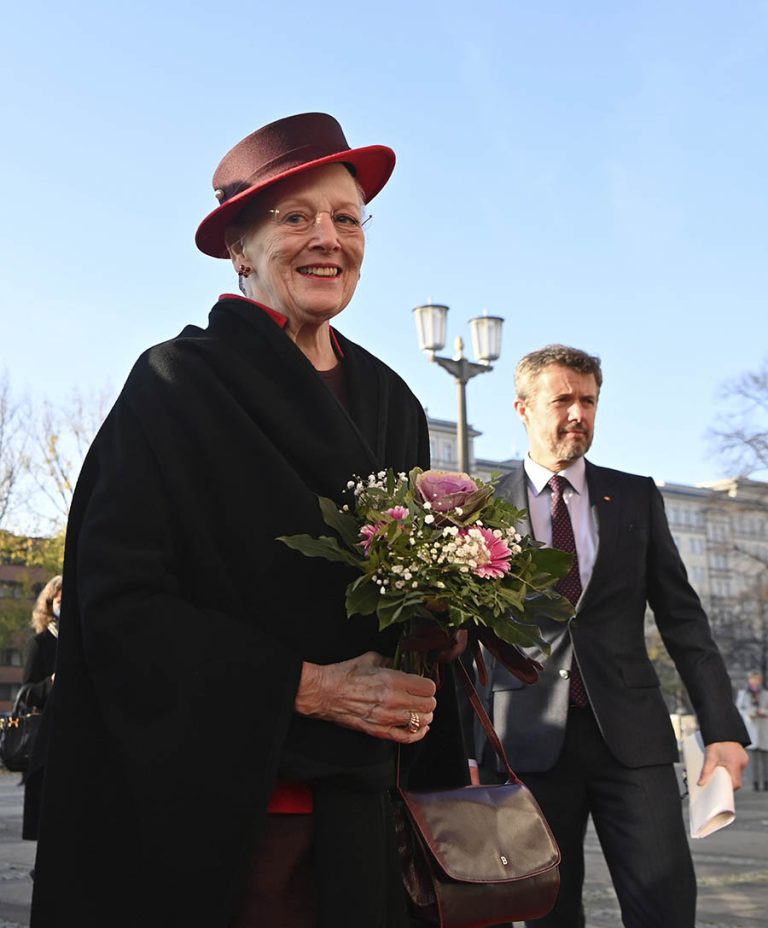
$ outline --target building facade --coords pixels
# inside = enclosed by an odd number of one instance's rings
[[[16,564],[0,563],[0,712],[10,710],[22,682],[25,647],[33,633],[28,624],[36,597],[48,579],[48,573],[42,568]]]
[[[433,468],[441,470],[458,470],[458,444],[456,432],[456,422],[428,417],[428,424],[430,440],[431,464]],[[511,459],[504,461],[476,458],[474,450],[474,439],[482,434],[468,425],[467,429],[469,452],[469,471],[471,475],[486,481],[494,474],[505,474],[517,468],[521,462],[517,459]]]
[[[741,687],[749,670],[757,669],[768,679],[768,483],[742,478],[733,478],[693,487],[660,483],[672,532],[686,566],[692,584],[699,594],[709,615],[715,636],[726,658],[734,682]]]

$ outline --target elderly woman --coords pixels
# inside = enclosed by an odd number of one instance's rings
[[[411,783],[455,784],[467,780],[452,688],[388,667],[396,643],[368,618],[345,616],[344,590],[353,575],[343,566],[303,557],[275,540],[281,535],[325,533],[316,495],[338,500],[351,475],[428,465],[428,437],[424,411],[404,382],[377,358],[342,336],[332,324],[354,295],[364,255],[365,206],[387,182],[396,160],[388,147],[350,148],[336,119],[316,112],[279,120],[246,137],[225,156],[212,179],[219,206],[200,224],[195,241],[205,254],[233,262],[244,296],[226,294],[212,307],[207,328],[190,327],[140,357],[86,458],[70,515],[65,563],[67,582],[56,685],[48,719],[51,737],[32,911],[34,928],[65,926],[244,928],[400,926],[408,925],[389,808],[396,745],[411,763]]]

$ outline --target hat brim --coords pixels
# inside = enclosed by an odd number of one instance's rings
[[[239,193],[214,210],[200,223],[195,236],[196,245],[204,253],[217,258],[229,258],[225,240],[225,229],[233,223],[237,215],[255,195],[282,180],[320,166],[333,163],[346,163],[354,168],[356,180],[362,188],[366,204],[370,202],[386,184],[394,169],[396,157],[394,151],[389,147],[376,145],[342,151],[291,168]]]

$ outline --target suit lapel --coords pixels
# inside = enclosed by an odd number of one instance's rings
[[[589,583],[579,603],[581,611],[591,598],[595,589],[600,589],[602,584],[609,581],[613,563],[613,553],[616,549],[618,538],[619,516],[622,502],[617,488],[608,471],[586,461],[586,476],[590,502],[590,510],[597,527],[598,544],[596,557]]]
[[[498,485],[497,490],[498,495],[513,505],[518,509],[525,510],[525,516],[518,524],[517,528],[520,534],[533,536],[533,532],[529,512],[529,504],[527,488],[527,478],[522,464],[516,470],[502,478]]]

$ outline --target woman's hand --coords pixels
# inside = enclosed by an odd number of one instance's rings
[[[419,741],[428,733],[436,703],[434,682],[428,678],[391,669],[386,658],[374,652],[368,652],[359,657],[335,664],[321,665],[304,662],[294,708],[299,714],[324,720],[380,738],[407,744]]]

